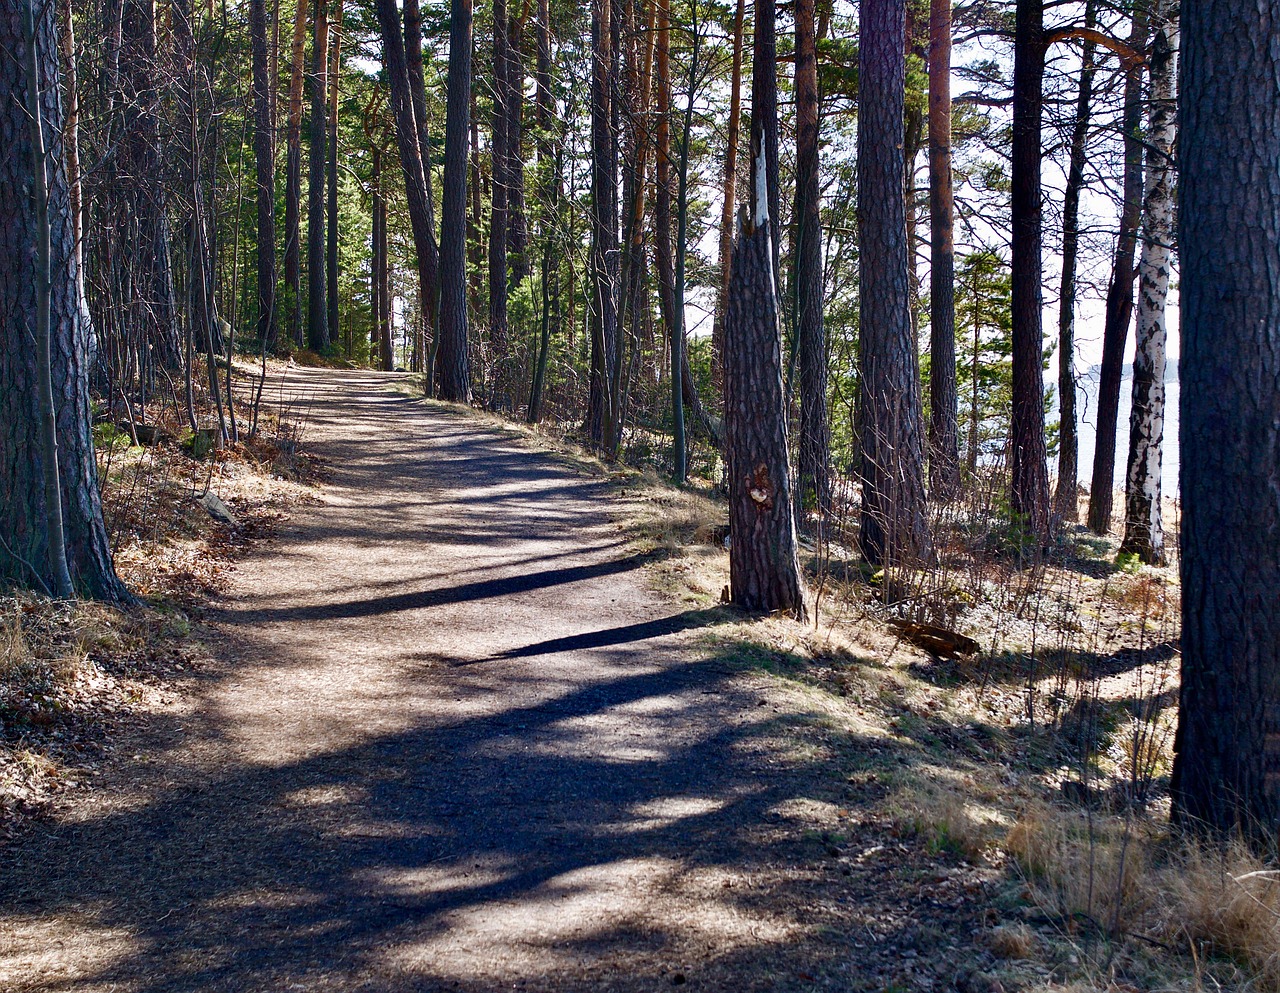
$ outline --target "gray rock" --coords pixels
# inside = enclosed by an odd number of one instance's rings
[[[209,490],[199,499],[202,505],[213,518],[234,527],[239,527],[239,521],[227,505],[215,494]]]

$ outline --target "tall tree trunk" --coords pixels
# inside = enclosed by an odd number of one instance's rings
[[[286,141],[286,173],[284,255],[287,315],[286,322],[289,336],[294,345],[301,346],[303,342],[301,271],[300,263],[301,179],[301,135],[302,129],[306,26],[309,0],[297,0],[291,55],[290,83]]]
[[[469,271],[469,300],[472,314],[477,315],[481,314],[484,277],[484,266],[487,253],[482,234],[483,211],[482,206],[484,184],[480,159],[479,121],[476,105],[476,91],[473,84],[470,97],[470,190],[468,222]],[[475,53],[474,30],[473,31],[473,62]]]
[[[905,9],[899,0],[863,0],[859,80],[860,123],[858,138],[858,211],[861,254],[861,313],[859,355],[860,380],[859,433],[862,449],[863,506],[859,541],[863,555],[872,563],[920,559],[929,549],[923,476],[923,431],[919,377],[911,324],[904,190],[905,163],[903,144],[905,96]]]
[[[751,611],[785,611],[800,620],[807,616],[804,584],[798,561],[793,498],[790,489],[787,429],[772,233],[775,222],[769,208],[771,187],[776,185],[776,174],[769,172],[767,145],[768,118],[759,109],[776,105],[776,61],[769,56],[770,33],[761,27],[772,24],[774,13],[771,1],[758,2],[752,85],[751,146],[752,178],[750,208],[740,211],[725,325],[724,381],[726,446],[730,526],[730,589],[733,602]]]
[[[681,419],[690,422],[700,435],[718,448],[722,445],[720,432],[703,407],[687,359],[686,335],[672,332],[678,323],[683,328],[683,286],[676,270],[684,263],[680,256],[687,250],[678,236],[673,239],[672,222],[687,213],[687,202],[678,197],[674,218],[672,203],[672,165],[677,162],[672,153],[670,134],[671,108],[671,90],[669,56],[670,17],[669,0],[658,0],[656,40],[656,67],[654,89],[655,107],[654,124],[655,146],[654,265],[658,279],[659,306],[668,341],[680,342],[681,356],[672,359],[672,368],[679,370],[680,395]]]
[[[36,18],[32,0],[28,0],[24,14],[23,47],[8,50],[12,53],[25,50],[26,94],[34,222],[36,307],[34,326],[39,414],[37,420],[42,460],[48,555],[45,564],[53,580],[53,591],[61,598],[71,598],[74,592],[68,565],[59,468],[57,417],[52,378],[52,238],[48,174],[49,160],[45,144],[41,86],[41,66],[38,52]]]
[[[553,124],[551,82],[552,58],[552,26],[549,0],[539,0],[537,22],[536,122],[538,130],[537,150],[541,185],[539,197],[539,236],[541,243],[541,339],[535,366],[527,417],[529,424],[537,423],[541,418],[551,337],[558,333],[560,324],[559,259],[555,250],[560,223],[559,207],[562,132],[559,128],[553,140]],[[653,2],[648,0],[650,27],[653,19]]]
[[[648,265],[645,252],[649,157],[654,145],[654,112],[651,100],[655,67],[657,13],[655,0],[642,0],[640,12],[635,2],[627,5],[628,12],[622,94],[627,125],[622,156],[624,216],[620,300],[631,345],[628,369],[633,370],[638,366],[644,346],[643,333],[646,317]],[[629,370],[624,393],[629,393],[633,376]]]
[[[783,228],[781,209],[779,158],[778,113],[775,73],[769,72],[767,81],[762,81],[760,73],[754,68],[756,60],[766,60],[770,66],[775,66],[777,61],[776,30],[776,0],[756,0],[756,18],[753,42],[752,115],[752,135],[756,134],[756,117],[762,128],[762,144],[770,181],[767,191],[769,215],[773,225],[771,231],[771,246],[775,293],[780,285],[780,245]]]
[[[28,2],[7,4],[0,13],[0,49],[9,54],[0,60],[0,90],[11,97],[0,102],[0,137],[7,154],[0,155],[0,203],[7,205],[0,223],[0,542],[0,577],[25,587],[64,588],[51,571],[51,517],[59,511],[62,518],[61,557],[69,585],[80,594],[123,604],[132,599],[115,575],[101,507],[92,439],[88,351],[92,332],[80,303],[78,265],[67,175],[49,138],[63,133],[64,121],[59,92],[58,40],[54,5]],[[41,424],[53,426],[57,461],[51,464],[47,439],[41,439]],[[50,474],[55,482],[56,499],[45,488]],[[26,328],[43,346],[33,349]]]
[[[434,192],[432,181],[432,148],[428,123],[423,67],[421,18],[418,0],[405,0],[403,11],[406,59],[406,68],[418,137],[419,152],[422,163],[425,197],[426,225],[432,237],[430,252],[434,255],[431,298],[422,301],[422,318],[425,328],[432,332],[432,342],[426,356],[415,354],[419,360],[414,371],[425,371],[428,393],[432,390],[437,379],[433,363],[438,349],[439,301],[439,250],[435,240]],[[422,332],[415,335],[415,342],[422,342]]]
[[[86,320],[88,313],[83,284],[84,278],[83,252],[84,232],[82,185],[79,140],[79,113],[80,103],[77,59],[71,0],[59,0],[58,7],[65,110],[63,142],[64,161],[67,175],[69,198],[75,242],[76,264],[80,289],[80,306],[85,308]]]
[[[930,282],[930,376],[929,475],[932,494],[938,500],[952,500],[959,491],[958,401],[956,378],[954,283],[954,209],[951,138],[951,0],[932,0],[930,20],[929,92],[929,152],[931,251]]]
[[[673,319],[670,325],[671,332],[674,476],[676,484],[684,484],[687,473],[687,454],[685,432],[684,390],[687,382],[692,385],[686,352],[686,334],[684,322],[688,216],[688,174],[694,105],[699,71],[699,57],[702,38],[696,18],[692,26],[693,34],[686,100],[677,170],[677,224]],[[664,6],[664,16],[668,0],[659,0]]]
[[[205,115],[201,114],[202,70],[197,57],[195,34],[195,15],[191,0],[174,0],[170,9],[172,49],[176,66],[175,81],[182,124],[178,129],[185,158],[186,186],[190,196],[191,210],[187,226],[187,377],[189,413],[193,353],[200,348],[204,353],[209,392],[217,412],[220,443],[230,439],[217,373],[217,357],[222,351],[222,337],[217,320],[202,164],[201,131]],[[247,119],[241,131],[241,142],[248,129]],[[243,202],[238,187],[237,204]]]
[[[1054,500],[1054,514],[1064,522],[1078,521],[1078,433],[1077,429],[1074,331],[1076,296],[1076,268],[1079,244],[1079,205],[1083,188],[1095,71],[1095,42],[1087,38],[1082,47],[1080,81],[1070,145],[1068,170],[1063,209],[1062,273],[1060,286],[1059,313],[1058,382],[1060,414],[1058,477]],[[1085,11],[1085,26],[1090,29],[1096,28],[1097,0],[1087,0]]]
[[[1165,391],[1166,339],[1165,310],[1170,278],[1174,221],[1173,156],[1176,131],[1176,101],[1175,80],[1178,33],[1176,0],[1157,0],[1153,17],[1154,40],[1150,62],[1151,85],[1147,134],[1147,170],[1137,312],[1126,494],[1126,522],[1121,551],[1137,554],[1143,562],[1163,565],[1165,560],[1161,510],[1161,476]]]
[[[331,341],[336,344],[340,339],[340,302],[338,286],[339,270],[339,191],[338,168],[338,125],[342,56],[344,0],[337,0],[330,21],[328,88],[326,207],[326,275],[327,325]]]
[[[420,157],[424,165],[424,172],[428,179],[428,191],[430,195],[429,177],[432,155],[427,113],[422,44],[422,26],[419,0],[404,0],[403,9],[406,67],[417,130]]]
[[[376,365],[380,360],[382,286],[381,271],[383,262],[381,256],[382,241],[380,226],[383,214],[382,201],[382,177],[381,150],[374,142],[371,128],[366,119],[366,131],[370,140],[371,164],[371,214],[372,228],[370,242],[370,282],[369,287],[371,311],[370,346],[370,361]]]
[[[516,10],[511,10],[507,35],[506,109],[507,133],[506,143],[507,161],[507,236],[511,287],[526,279],[531,271],[528,256],[528,224],[525,200],[525,173],[522,149],[523,131],[524,83],[525,78],[522,45],[522,15]]]
[[[505,0],[494,0],[493,115],[491,146],[492,189],[488,252],[489,284],[489,327],[490,345],[494,367],[489,405],[496,410],[504,407],[510,394],[508,322],[507,308],[508,290],[507,260],[508,240],[509,155],[508,148],[510,129],[508,124],[510,91],[509,84],[510,62],[508,30],[510,26]]]
[[[659,279],[659,294],[664,326],[667,330],[673,436],[677,436],[673,448],[676,483],[684,483],[685,452],[683,395],[681,389],[683,349],[682,288],[678,283],[673,253],[672,210],[671,86],[670,71],[670,0],[657,0],[655,123],[656,145],[655,175],[655,265]]]
[[[1111,279],[1107,295],[1098,398],[1097,431],[1087,522],[1089,528],[1097,534],[1110,532],[1114,495],[1115,450],[1124,353],[1133,311],[1135,266],[1134,262],[1143,193],[1142,88],[1142,64],[1135,60],[1130,65],[1125,83],[1123,112],[1124,158],[1123,204]],[[1146,44],[1148,17],[1147,0],[1135,0],[1128,46],[1135,52],[1141,52]]]
[[[428,325],[435,328],[439,270],[439,249],[435,239],[425,163],[422,158],[420,134],[415,113],[400,15],[395,0],[376,0],[375,4],[383,46],[384,64],[389,80],[396,135],[416,256],[421,311]]]
[[[797,165],[795,210],[796,236],[793,249],[796,290],[796,338],[800,376],[801,413],[797,494],[800,509],[816,508],[823,524],[830,510],[829,452],[830,436],[827,414],[827,350],[823,315],[824,287],[820,206],[819,161],[819,102],[815,14],[813,0],[797,0],[795,8],[796,38],[795,76]]]
[[[307,347],[316,352],[325,352],[330,346],[327,303],[325,222],[327,157],[326,150],[327,124],[328,25],[327,0],[315,0],[314,9],[309,139],[310,148],[308,196],[307,309]]]
[[[450,52],[448,69],[444,174],[441,213],[440,275],[441,297],[437,365],[440,396],[446,400],[465,403],[471,399],[468,336],[466,253],[467,227],[467,184],[472,37],[472,0],[451,0]]]
[[[1012,463],[1011,504],[1013,512],[1023,520],[1030,533],[1041,539],[1048,536],[1050,526],[1043,393],[1042,270],[1041,130],[1043,73],[1046,44],[1043,28],[1042,0],[1017,0],[1015,42],[1012,171]]]
[[[274,351],[277,343],[275,239],[275,179],[272,110],[267,54],[267,24],[265,0],[251,0],[249,9],[252,48],[254,107],[254,141],[256,177],[255,196],[257,215],[257,291],[258,311],[257,334],[267,351]]]
[[[376,241],[374,246],[375,282],[378,299],[378,323],[375,331],[379,366],[383,371],[392,371],[395,366],[392,320],[392,303],[390,287],[390,264],[387,233],[388,215],[385,179],[381,177],[381,166],[382,152],[375,149],[375,162],[379,167],[380,181],[375,188],[374,213],[374,225]]]
[[[619,439],[615,415],[616,405],[612,390],[615,378],[613,372],[617,358],[618,283],[617,278],[617,188],[612,78],[614,61],[612,53],[611,0],[592,0],[592,34],[593,70],[591,104],[592,137],[591,256],[592,279],[591,352],[588,428],[591,436],[608,458],[616,455]]]
[[[733,238],[733,231],[736,191],[737,165],[741,111],[741,90],[745,12],[745,0],[737,0],[733,31],[730,88],[730,103],[723,178],[723,197],[719,243],[720,278],[713,329],[712,354],[712,383],[718,388],[722,386],[723,378],[724,324],[727,309]]]
[[[1183,5],[1179,145],[1181,300],[1182,680],[1172,785],[1174,823],[1210,830],[1225,838],[1238,831],[1255,837],[1262,849],[1273,852],[1280,809],[1280,614],[1274,607],[1280,600],[1280,505],[1276,484],[1280,471],[1280,249],[1280,94],[1277,90],[1275,40],[1280,34],[1280,7],[1274,0],[1245,4],[1224,0],[1197,0]]]
[[[121,22],[120,78],[123,85],[124,131],[121,153],[125,163],[125,177],[121,177],[130,192],[117,217],[120,252],[140,268],[135,291],[142,296],[134,304],[140,331],[162,367],[172,370],[182,368],[177,309],[170,251],[170,227],[164,178],[165,155],[160,124],[159,73],[157,62],[155,9],[152,0],[123,0]]]

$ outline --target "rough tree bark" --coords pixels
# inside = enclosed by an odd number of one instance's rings
[[[467,213],[467,184],[472,36],[472,0],[451,0],[450,54],[448,67],[444,174],[441,210],[440,276],[441,292],[437,363],[439,394],[445,400],[466,403],[471,399],[469,359],[466,269]]]
[[[75,37],[71,5],[71,0],[60,0],[58,8],[65,108],[63,143],[76,252],[78,279],[80,286],[81,307],[87,308],[83,285],[84,279],[83,252],[84,241],[83,192],[81,173],[79,139],[79,87]]]
[[[302,296],[300,259],[301,183],[301,134],[302,130],[306,25],[308,13],[308,0],[297,0],[291,55],[291,67],[286,142],[286,170],[284,260],[288,334],[294,345],[301,346],[304,342],[301,303]]]
[[[619,442],[614,391],[614,369],[618,359],[618,281],[616,140],[613,122],[612,78],[613,58],[611,16],[611,0],[592,0],[592,65],[591,119],[592,135],[591,256],[592,290],[590,391],[587,423],[590,436],[607,457],[615,456]]]
[[[671,175],[673,162],[670,133],[671,117],[670,38],[670,0],[657,0],[655,123],[656,145],[655,178],[655,265],[659,279],[660,305],[667,334],[670,378],[673,444],[674,482],[683,484],[686,474],[685,422],[682,386],[684,359],[684,337],[682,305],[683,287],[679,284],[676,264],[673,256]]]
[[[415,248],[421,310],[430,327],[436,326],[436,304],[438,293],[439,250],[435,239],[427,177],[421,151],[421,139],[414,110],[400,13],[394,0],[376,0],[376,10],[382,42],[384,64],[388,77],[398,150],[405,187],[405,196]]]
[[[621,258],[620,323],[625,324],[631,345],[625,378],[623,405],[632,387],[642,356],[645,331],[648,326],[649,268],[646,252],[647,230],[646,221],[649,189],[648,166],[651,151],[655,151],[654,104],[652,100],[657,32],[657,12],[654,0],[641,0],[627,4],[621,98],[626,126],[621,137],[623,144],[621,159],[623,179],[623,253]]]
[[[1166,336],[1165,312],[1170,279],[1174,217],[1174,201],[1172,160],[1176,130],[1176,101],[1175,80],[1178,37],[1176,0],[1156,0],[1152,18],[1154,34],[1150,66],[1149,124],[1147,130],[1147,172],[1139,269],[1140,290],[1137,307],[1126,494],[1125,529],[1120,551],[1136,554],[1142,562],[1163,565],[1165,557],[1161,512],[1161,473],[1165,398]]]
[[[403,7],[406,69],[418,138],[419,154],[422,163],[425,200],[426,227],[431,234],[429,251],[432,273],[432,292],[429,299],[422,300],[423,322],[433,335],[432,343],[426,355],[414,354],[418,364],[414,371],[425,371],[428,392],[432,389],[436,378],[433,361],[438,345],[439,303],[439,247],[435,240],[434,192],[432,182],[432,148],[428,123],[423,66],[421,17],[418,0],[405,0]],[[416,334],[414,342],[421,342],[422,334]]]
[[[741,88],[745,15],[745,0],[737,0],[733,31],[730,88],[730,102],[723,179],[723,197],[719,243],[720,278],[713,329],[712,352],[712,380],[716,387],[722,387],[723,377],[724,322],[727,309],[733,238],[734,208],[736,193],[737,165],[741,112]]]
[[[555,251],[560,224],[559,209],[563,139],[563,130],[557,127],[553,136],[551,79],[552,63],[552,26],[549,0],[539,0],[537,21],[536,122],[538,130],[537,152],[540,183],[539,208],[539,236],[541,243],[541,338],[531,387],[527,418],[530,424],[540,421],[551,338],[560,331],[560,287],[558,255]],[[652,21],[653,4],[649,0],[650,25]],[[647,150],[648,141],[641,147]]]
[[[822,527],[830,510],[830,488],[829,467],[830,431],[827,415],[827,350],[823,314],[824,292],[819,173],[819,104],[816,27],[813,0],[797,0],[795,7],[796,169],[794,268],[796,302],[795,329],[800,377],[800,431],[797,488],[797,504],[800,510],[816,509]]]
[[[254,110],[255,192],[257,220],[257,287],[258,309],[257,334],[267,350],[274,351],[277,343],[275,237],[275,173],[271,91],[268,68],[266,0],[251,0],[249,9],[252,50]]]
[[[124,201],[115,217],[119,250],[140,269],[135,290],[134,310],[143,333],[161,367],[178,370],[182,363],[170,245],[171,230],[168,215],[158,85],[156,13],[152,0],[122,0],[119,63],[120,101],[123,108],[124,128],[120,151],[124,173],[116,179],[125,188]]]
[[[952,173],[950,76],[951,72],[951,0],[932,0],[930,13],[929,102],[928,122],[931,242],[930,289],[930,376],[929,471],[930,489],[935,499],[949,500],[957,496],[959,488],[958,407],[956,373],[954,285],[954,203]]]
[[[1062,275],[1060,285],[1059,313],[1058,382],[1060,413],[1058,475],[1053,507],[1055,516],[1066,522],[1076,522],[1078,518],[1078,435],[1077,431],[1074,328],[1076,296],[1076,268],[1079,244],[1079,207],[1082,192],[1092,105],[1096,42],[1087,38],[1082,47],[1080,80],[1070,146],[1068,171],[1063,206]],[[1091,30],[1096,28],[1097,12],[1096,0],[1088,0],[1085,10],[1085,26]]]
[[[40,435],[39,359],[32,343],[42,323],[48,328],[49,382],[55,418],[64,554],[72,587],[80,594],[124,604],[132,599],[114,573],[99,495],[89,400],[89,344],[92,331],[80,302],[75,236],[66,171],[48,136],[61,135],[64,124],[58,77],[58,45],[54,6],[30,0],[0,8],[0,85],[0,140],[8,153],[0,157],[0,281],[0,540],[0,577],[26,587],[54,588],[57,584],[48,564],[51,503],[45,492],[46,458]],[[37,131],[28,112],[27,68],[33,69],[39,97],[39,132],[46,147],[42,155],[33,142]],[[47,270],[40,266],[38,213],[47,213]],[[43,160],[45,181],[43,207],[38,203],[34,156]]]
[[[307,311],[306,334],[307,347],[316,352],[326,351],[330,344],[327,301],[325,224],[327,155],[326,150],[327,126],[328,15],[327,0],[315,0],[314,11],[312,61],[310,81],[309,162],[307,244]]]
[[[422,26],[419,0],[404,0],[403,7],[406,65],[406,70],[410,88],[415,121],[417,126],[419,150],[425,174],[429,177],[432,154],[428,124],[422,46]],[[429,201],[430,191],[428,182]]]
[[[509,363],[508,294],[508,230],[509,162],[508,142],[510,133],[509,124],[509,22],[505,0],[493,0],[494,33],[493,44],[493,121],[491,133],[491,169],[492,185],[488,253],[489,309],[489,334],[493,368],[489,406],[500,410],[510,393]]]
[[[726,452],[730,519],[730,589],[733,602],[754,611],[783,611],[800,620],[807,616],[804,585],[798,561],[793,500],[790,490],[787,429],[771,230],[775,224],[769,211],[770,189],[777,181],[768,168],[765,118],[757,108],[776,105],[776,62],[762,53],[761,17],[773,21],[772,3],[757,4],[757,29],[753,63],[751,134],[752,178],[750,206],[740,212],[738,234],[733,254],[728,308],[725,323],[724,383]]]
[[[1280,92],[1276,84],[1275,38],[1280,37],[1280,2],[1271,0],[1246,5],[1230,0],[1185,0],[1182,7],[1182,73],[1179,127],[1181,306],[1182,669],[1180,713],[1172,786],[1174,822],[1227,835],[1239,829],[1256,837],[1271,852],[1280,812],[1280,556],[1280,502],[1275,481],[1280,477],[1280,196]]]
[[[340,304],[338,287],[339,265],[339,228],[338,141],[338,124],[342,55],[344,0],[335,0],[334,10],[329,22],[329,54],[327,108],[326,227],[326,278],[327,326],[330,339],[336,346],[341,337],[340,324]]]
[[[370,193],[371,199],[370,276],[369,290],[371,311],[370,344],[370,363],[378,364],[379,359],[382,299],[381,288],[381,234],[380,227],[383,211],[381,202],[382,196],[382,175],[381,150],[374,142],[366,115],[366,133],[370,138],[371,161]]]
[[[757,60],[765,60],[769,66],[776,66],[777,58],[776,31],[776,0],[756,0],[755,27],[753,42],[753,68],[751,100],[752,134],[756,134],[757,118],[762,128],[762,143],[770,184],[767,190],[769,215],[774,227],[770,237],[775,291],[780,286],[780,258],[782,225],[779,159],[778,113],[775,72],[770,72],[764,81],[755,67]]]
[[[1140,61],[1132,60],[1129,66],[1124,89],[1123,126],[1125,151],[1122,211],[1111,279],[1107,296],[1099,386],[1095,454],[1091,480],[1087,525],[1094,533],[1105,534],[1110,530],[1113,506],[1116,438],[1124,352],[1133,311],[1135,270],[1134,263],[1143,194],[1143,145],[1141,132],[1143,67]],[[1147,0],[1136,0],[1128,43],[1131,50],[1140,52],[1146,44],[1148,15]]]
[[[507,138],[507,229],[509,272],[509,288],[527,278],[531,270],[528,255],[528,222],[525,198],[525,170],[522,150],[524,125],[524,95],[525,77],[523,47],[523,14],[513,9],[508,24],[506,53],[508,58],[506,77]],[[528,0],[524,1],[524,8],[528,10]]]
[[[655,144],[654,266],[658,280],[659,308],[669,341],[677,341],[681,349],[678,362],[682,414],[698,433],[718,449],[722,444],[721,433],[706,411],[699,396],[687,358],[687,340],[684,332],[674,336],[672,330],[678,323],[683,327],[683,287],[678,274],[686,248],[678,234],[673,238],[672,226],[673,214],[677,225],[687,220],[687,199],[677,195],[674,213],[672,199],[672,165],[679,166],[686,152],[683,148],[679,159],[672,154],[670,132],[671,110],[670,49],[670,0],[660,0],[657,10],[654,126]],[[643,238],[642,232],[637,231],[635,236]]]
[[[861,392],[858,421],[862,453],[863,505],[860,536],[861,553],[871,562],[914,560],[926,555],[929,545],[923,477],[923,431],[919,379],[910,314],[904,187],[906,165],[903,151],[905,63],[905,9],[899,0],[863,0],[859,79],[860,124],[858,138],[858,214],[861,255],[861,315],[859,353]]]
[[[1013,379],[1011,507],[1023,521],[1030,533],[1041,539],[1048,536],[1050,525],[1043,393],[1042,274],[1041,128],[1044,57],[1046,52],[1042,0],[1018,0],[1016,8],[1012,169],[1012,373]]]

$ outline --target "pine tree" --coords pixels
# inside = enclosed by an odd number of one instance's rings
[[[1174,822],[1226,835],[1243,830],[1272,848],[1280,814],[1280,560],[1280,500],[1275,486],[1280,470],[1280,222],[1280,90],[1276,85],[1275,40],[1280,30],[1280,1],[1241,4],[1226,0],[1185,0],[1182,11],[1182,70],[1179,140],[1181,298],[1182,674],[1172,787]]]

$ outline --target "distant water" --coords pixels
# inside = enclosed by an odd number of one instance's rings
[[[1079,438],[1079,481],[1087,487],[1091,483],[1094,455],[1096,447],[1097,403],[1100,367],[1095,365],[1079,376],[1077,384],[1077,406]],[[1178,442],[1180,385],[1177,376],[1176,362],[1170,362],[1166,375],[1166,402],[1163,437],[1162,490],[1165,496],[1177,496],[1179,461]],[[1132,405],[1132,368],[1127,364],[1123,370],[1118,421],[1114,486],[1118,489],[1124,489],[1127,469],[1129,422]],[[1058,417],[1056,391],[1052,419]]]

